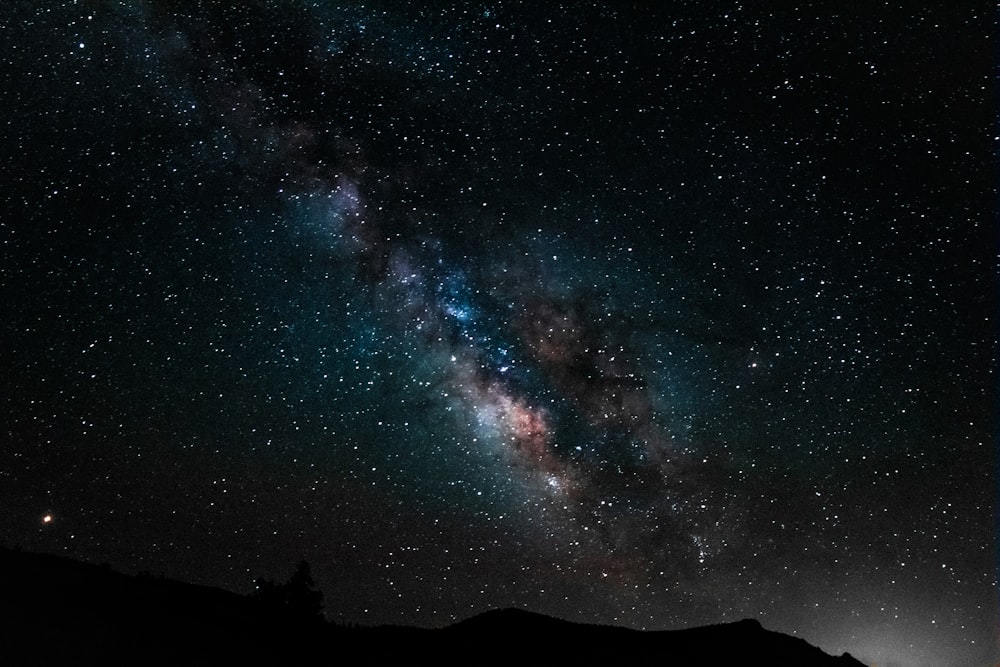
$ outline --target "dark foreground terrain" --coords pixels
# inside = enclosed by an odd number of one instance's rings
[[[833,658],[800,639],[765,630],[755,621],[668,632],[640,632],[621,628],[576,624],[520,610],[493,610],[443,629],[429,630],[401,627],[345,628],[324,623],[320,618],[264,600],[155,577],[123,575],[107,568],[58,557],[0,549],[0,661],[4,664],[139,664],[148,665],[365,664],[502,665],[622,664],[651,659],[658,666],[742,664],[857,667],[862,664],[848,655]]]

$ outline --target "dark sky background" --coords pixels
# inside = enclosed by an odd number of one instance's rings
[[[0,108],[0,538],[5,543],[248,593],[256,576],[285,579],[298,559],[309,559],[332,620],[441,626],[493,607],[519,606],[573,620],[659,630],[757,617],[765,626],[880,665],[989,665],[998,659],[994,526],[996,259],[995,15],[990,3],[798,3],[669,3],[639,10],[622,3],[95,2],[5,2],[0,17]]]

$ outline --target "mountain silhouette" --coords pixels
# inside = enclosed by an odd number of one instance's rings
[[[801,639],[766,630],[755,620],[685,630],[646,632],[617,627],[575,623],[519,609],[491,610],[439,630],[396,626],[346,628],[304,616],[296,610],[263,605],[259,596],[243,596],[216,588],[195,585],[147,575],[132,576],[62,557],[0,548],[0,635],[5,663],[16,664],[271,665],[337,664],[360,665],[426,664],[445,665],[623,664],[651,660],[658,666],[701,666],[751,663],[767,666],[859,667],[863,664],[848,655],[832,657]]]

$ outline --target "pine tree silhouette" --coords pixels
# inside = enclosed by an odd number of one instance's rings
[[[304,621],[310,621],[323,620],[323,592],[315,589],[315,583],[311,575],[310,567],[307,561],[303,560],[297,566],[290,580],[284,585],[287,605],[290,613],[295,617]]]
[[[289,580],[279,584],[269,579],[259,578],[255,581],[255,591],[252,597],[259,605],[266,615],[300,623],[323,622],[323,592],[315,589],[315,585],[308,562],[304,560],[299,562]]]

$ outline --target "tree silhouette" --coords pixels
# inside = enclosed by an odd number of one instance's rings
[[[258,578],[255,582],[255,591],[252,597],[260,606],[265,614],[300,623],[323,622],[323,592],[315,589],[315,585],[308,562],[304,560],[299,562],[288,582],[278,584],[265,578]]]
[[[303,560],[297,566],[290,580],[285,584],[285,588],[289,610],[295,617],[304,620],[323,620],[323,592],[315,589],[315,585],[308,562]]]

